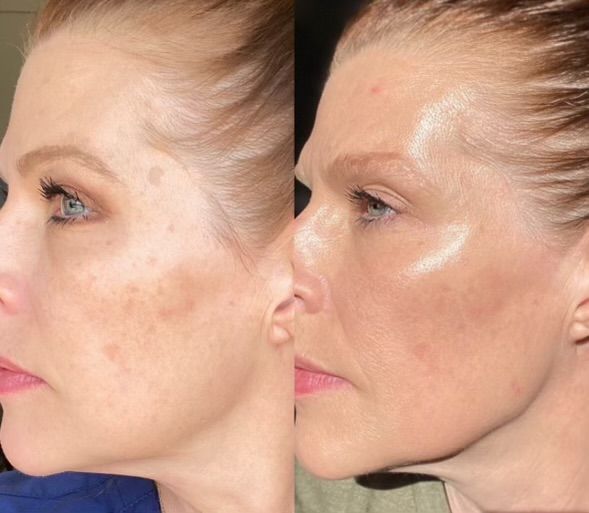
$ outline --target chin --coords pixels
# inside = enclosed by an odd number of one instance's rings
[[[297,434],[297,441],[296,456],[298,461],[303,468],[318,478],[329,480],[337,480],[350,478],[378,470],[378,464],[373,464],[365,458],[357,458],[357,448],[348,446],[333,439],[328,442],[314,439],[308,439],[305,437]]]
[[[297,451],[296,458],[301,467],[314,476],[326,480],[338,480],[350,478],[356,475],[354,472],[347,472],[342,468],[330,462],[323,461],[315,457],[308,458],[304,451]]]
[[[456,454],[457,450],[451,450],[430,440],[430,444],[418,443],[419,437],[413,439],[409,441],[400,439],[395,444],[384,441],[364,440],[353,434],[346,438],[338,438],[334,436],[322,436],[315,430],[308,431],[301,429],[298,425],[296,456],[300,465],[312,474],[322,479],[335,480],[350,478],[380,472],[409,473],[428,473],[424,470],[431,465],[444,460]]]
[[[72,467],[71,462],[67,461],[67,456],[56,444],[52,444],[50,440],[43,437],[43,430],[35,432],[30,428],[24,429],[16,423],[11,423],[9,419],[5,417],[0,428],[0,442],[6,458],[15,469],[24,474],[35,477],[43,477],[69,471]]]
[[[64,472],[66,469],[61,465],[50,464],[44,456],[46,453],[42,450],[32,450],[31,446],[27,448],[10,442],[2,438],[2,449],[7,459],[15,469],[24,474],[35,477],[43,477]]]

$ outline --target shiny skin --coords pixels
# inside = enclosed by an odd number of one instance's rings
[[[476,81],[436,62],[374,46],[347,58],[335,68],[325,87],[314,129],[297,166],[297,176],[313,191],[310,203],[298,219],[295,238],[297,314],[296,352],[352,385],[297,400],[297,454],[303,465],[320,477],[341,478],[386,468],[432,470],[427,462],[447,459],[518,419],[545,388],[562,356],[573,305],[569,276],[574,265],[529,227],[530,206],[510,176],[464,150],[461,136],[486,119],[477,109],[478,91]],[[380,209],[350,201],[350,188],[359,188],[378,197],[395,210]]]

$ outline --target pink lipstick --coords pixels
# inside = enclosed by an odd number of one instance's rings
[[[19,367],[6,358],[0,357],[0,395],[12,394],[20,392],[43,385],[45,382],[40,378]]]
[[[325,371],[315,364],[309,361],[297,357],[295,360],[295,396],[298,398],[340,388],[350,386],[349,382],[342,378]]]

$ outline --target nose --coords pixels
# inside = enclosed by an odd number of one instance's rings
[[[329,290],[327,278],[320,271],[320,261],[322,240],[316,228],[309,206],[295,221],[294,250],[294,292],[297,312],[302,313],[314,314],[326,309],[329,296]]]
[[[13,316],[21,313],[27,309],[28,299],[26,274],[24,270],[31,257],[34,250],[30,243],[30,239],[27,235],[24,224],[9,213],[6,206],[0,210],[0,319],[6,315]]]
[[[26,287],[24,281],[13,274],[8,272],[0,272],[0,318],[4,315],[16,315],[22,312],[25,308],[27,295],[25,291]]]
[[[294,286],[296,311],[300,313],[308,313],[310,314],[317,313],[324,309],[326,296],[324,289],[325,285],[320,276],[311,273],[304,269],[300,269],[295,272],[295,288]]]

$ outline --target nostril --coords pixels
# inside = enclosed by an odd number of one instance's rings
[[[305,311],[304,301],[301,297],[297,296],[295,296],[295,310],[297,313],[301,313]]]
[[[0,314],[14,315],[23,311],[26,303],[26,299],[25,286],[22,280],[6,273],[0,273]]]
[[[296,302],[295,306],[297,313],[306,313],[311,314],[316,313],[322,310],[326,307],[326,301],[329,295],[328,288],[328,284],[326,279],[306,270],[299,269],[295,271],[295,280],[294,293]]]

